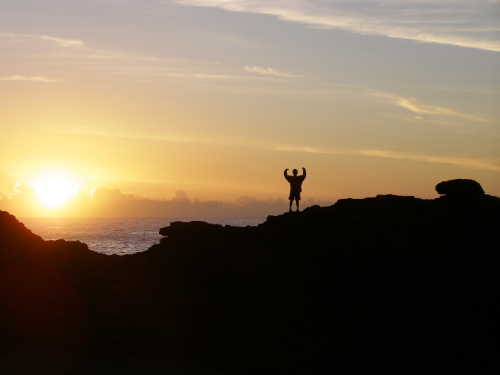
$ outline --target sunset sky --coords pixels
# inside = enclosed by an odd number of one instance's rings
[[[288,185],[282,170],[306,167],[308,176],[303,185],[303,204],[330,204],[341,198],[360,198],[384,194],[412,195],[423,198],[437,198],[434,186],[445,179],[465,178],[477,180],[488,194],[500,196],[500,2],[491,0],[382,0],[378,1],[240,0],[1,0],[0,11],[0,209],[22,216],[263,216],[287,209]]]

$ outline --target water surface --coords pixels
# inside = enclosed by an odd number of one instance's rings
[[[40,236],[45,240],[53,240],[62,239],[74,241],[78,240],[87,244],[91,250],[109,255],[113,254],[124,255],[144,251],[154,244],[158,243],[162,237],[159,233],[160,228],[168,226],[172,221],[188,221],[199,220],[217,224],[237,226],[255,226],[264,222],[266,218],[19,218],[21,222],[34,233]]]

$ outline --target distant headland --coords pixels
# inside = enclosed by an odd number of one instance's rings
[[[494,362],[496,354],[490,345],[497,340],[493,333],[497,318],[494,307],[498,291],[498,252],[500,248],[500,198],[485,194],[480,184],[471,180],[453,180],[439,183],[435,188],[442,196],[431,201],[407,196],[385,195],[362,199],[343,199],[328,207],[312,206],[299,213],[293,212],[267,218],[266,222],[256,227],[231,227],[198,222],[175,222],[159,231],[165,238],[143,253],[121,256],[108,256],[90,251],[84,243],[65,241],[44,241],[5,211],[0,212],[0,364],[12,374],[23,368],[51,366],[51,374],[62,374],[68,368],[85,375],[85,361],[107,358],[140,358],[144,365],[163,359],[200,373],[247,374],[281,374],[372,373],[376,370],[407,374],[438,373],[471,368],[477,372]],[[149,367],[148,374],[165,373],[164,369]],[[64,361],[66,368],[54,366]]]

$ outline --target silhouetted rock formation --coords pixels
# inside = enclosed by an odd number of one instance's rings
[[[454,180],[444,181],[436,185],[436,190],[439,194],[443,195],[444,193],[447,197],[458,198],[474,198],[479,197],[485,194],[485,193],[480,184],[474,180],[466,179],[456,179]]]
[[[383,194],[374,198],[340,200],[331,207],[312,206],[301,212],[268,217],[267,221],[257,227],[242,228],[207,224],[202,222],[174,223],[160,231],[165,237],[146,252],[125,256],[107,256],[95,253],[79,242],[43,241],[4,211],[0,215],[0,357],[32,356],[77,358],[104,357],[169,358],[187,364],[218,369],[231,374],[259,373],[292,374],[352,373],[356,372],[439,373],[472,365],[477,373],[496,356],[490,344],[495,341],[496,309],[500,213],[500,198],[484,195],[472,201],[427,200]]]

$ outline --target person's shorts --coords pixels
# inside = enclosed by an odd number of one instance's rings
[[[300,193],[301,192],[295,192],[291,191],[288,199],[291,200],[301,200]]]

